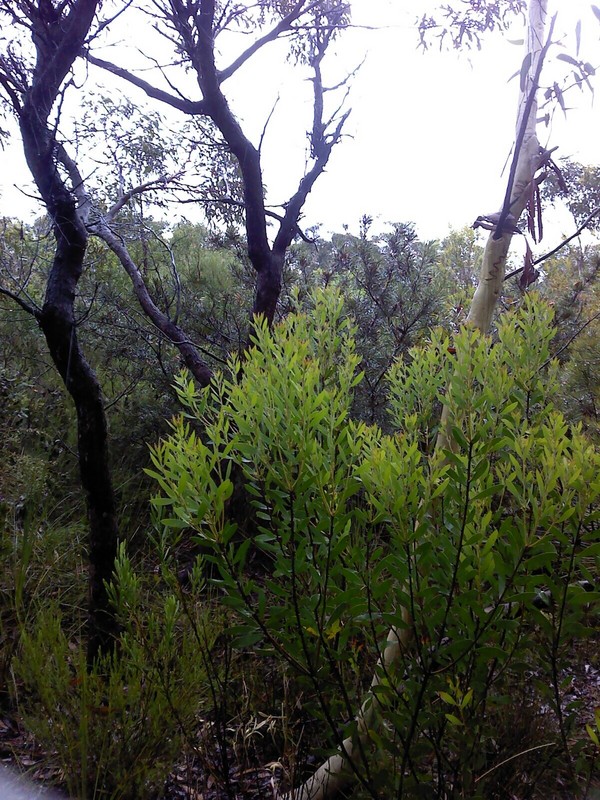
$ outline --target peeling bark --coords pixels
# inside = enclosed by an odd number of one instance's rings
[[[527,42],[527,54],[531,54],[530,67],[520,95],[516,129],[515,152],[507,193],[500,215],[498,229],[490,233],[484,253],[478,285],[472,301],[466,324],[476,328],[485,333],[489,330],[494,312],[500,296],[504,279],[507,256],[514,233],[503,226],[509,213],[518,220],[527,203],[529,187],[541,163],[540,145],[536,134],[537,104],[536,94],[543,59],[547,48],[544,44],[544,35],[547,12],[547,0],[532,0],[529,7]]]

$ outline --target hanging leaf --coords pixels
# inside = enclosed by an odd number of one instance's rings
[[[593,5],[592,4],[591,8],[593,12],[599,21],[600,21],[600,10],[597,6]]]
[[[558,183],[560,191],[565,195],[569,193],[569,189],[563,174],[560,169],[554,161],[550,159],[549,165],[553,172]]]
[[[564,53],[562,53],[557,56],[558,59],[566,62],[575,66],[579,67],[579,63],[576,59],[569,55]]]
[[[524,291],[539,277],[539,271],[533,266],[533,255],[530,247],[528,243],[526,243],[526,251],[523,270],[518,282],[520,288]]]
[[[578,20],[576,27],[575,36],[576,34],[576,52],[578,56],[580,51],[581,37],[581,20]]]
[[[535,183],[532,181],[530,185],[529,197],[527,201],[527,228],[534,241],[536,241],[536,228],[535,215],[536,207],[534,198],[535,188]]]
[[[555,82],[553,86],[555,96],[563,112],[566,117],[566,106],[564,100],[563,92],[557,83]]]
[[[522,92],[526,91],[525,90],[527,78],[531,66],[532,60],[532,53],[528,53],[523,61],[520,72],[520,87]]]

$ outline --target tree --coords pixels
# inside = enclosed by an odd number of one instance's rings
[[[330,88],[323,81],[323,63],[332,41],[348,22],[349,4],[340,0],[328,0],[316,3],[304,0],[293,3],[266,2],[232,5],[208,0],[158,0],[149,11],[167,40],[195,75],[201,96],[196,100],[155,86],[123,67],[100,58],[88,49],[88,61],[122,78],[154,98],[190,116],[210,119],[219,131],[238,164],[242,182],[242,199],[228,195],[214,199],[223,204],[241,205],[244,209],[248,255],[256,273],[256,292],[252,311],[255,316],[263,315],[272,323],[281,290],[285,254],[295,237],[301,234],[299,225],[302,208],[317,179],[325,169],[334,147],[340,140],[349,111],[342,111],[343,99],[328,112],[326,101],[330,94],[345,91],[350,75]],[[313,92],[313,120],[308,136],[310,165],[293,195],[283,205],[283,214],[275,213],[266,207],[261,161],[262,141],[257,147],[244,132],[229,104],[223,88],[226,81],[238,73],[252,56],[269,43],[286,37],[292,42],[292,57],[310,69]],[[224,67],[217,66],[217,43],[229,32],[245,28],[260,30],[266,27],[266,31]],[[271,245],[269,240],[268,222],[275,219],[277,229]]]
[[[82,273],[88,241],[86,224],[89,206],[84,202],[78,204],[75,195],[76,188],[68,185],[70,158],[58,138],[52,115],[56,104],[63,96],[73,64],[90,35],[99,4],[98,0],[72,0],[55,5],[47,0],[35,4],[19,0],[15,3],[3,0],[0,7],[3,18],[31,36],[36,48],[33,64],[13,46],[6,49],[0,60],[0,86],[18,122],[26,160],[52,223],[55,248],[41,309],[6,287],[2,291],[36,319],[45,336],[52,359],[73,401],[77,416],[79,465],[89,516],[89,657],[91,662],[99,652],[110,647],[116,632],[116,623],[109,607],[106,585],[111,578],[117,543],[117,517],[109,461],[106,420],[99,383],[79,344],[74,304],[78,283]]]
[[[328,285],[337,287],[344,297],[345,307],[357,326],[358,349],[362,357],[363,380],[356,390],[354,412],[359,418],[387,426],[388,420],[385,381],[390,366],[398,359],[405,357],[411,347],[442,319],[445,296],[441,273],[437,267],[438,253],[437,242],[420,242],[413,225],[400,223],[393,225],[391,231],[377,236],[369,236],[370,218],[363,218],[360,237],[337,234],[332,237],[328,262],[321,267],[321,280]]]
[[[550,24],[547,39],[545,33],[547,13],[547,0],[530,0],[528,8],[527,49],[521,72],[521,92],[518,108],[515,144],[505,197],[500,212],[487,216],[490,233],[483,255],[479,281],[472,300],[465,326],[480,335],[488,332],[502,289],[508,252],[513,235],[517,232],[517,222],[528,203],[533,204],[537,187],[545,175],[544,168],[548,166],[550,153],[540,146],[536,133],[537,113],[537,95],[544,58],[551,44],[554,20]],[[375,712],[381,680],[397,679],[393,667],[415,643],[412,621],[414,607],[405,602],[402,623],[392,625],[380,655],[369,692],[355,718],[355,729],[340,745],[338,752],[325,761],[308,781],[292,797],[304,800],[317,800],[334,795],[345,786],[351,773],[356,771],[356,764],[361,758],[371,736],[370,732],[376,723]],[[446,401],[443,409],[436,449],[452,462],[450,453],[460,451],[466,442],[460,431],[451,403]],[[526,287],[534,267],[526,263]],[[458,22],[461,33],[466,29],[463,21]],[[491,7],[497,12],[500,4],[490,3]],[[530,204],[530,216],[535,213]]]
[[[91,232],[106,242],[128,273],[143,309],[165,336],[179,348],[185,363],[202,385],[209,384],[212,373],[183,329],[155,304],[138,267],[121,237],[113,230],[115,218],[133,198],[171,181],[163,175],[120,191],[107,211],[93,202],[78,164],[58,135],[62,97],[70,85],[74,60],[88,48],[96,33],[108,27],[109,19],[99,21],[93,33],[99,1],[73,0],[63,3],[42,0],[38,3],[3,1],[0,5],[4,18],[14,23],[23,36],[8,44],[0,63],[0,83],[6,101],[17,118],[27,162],[53,225],[56,249],[41,309],[24,297],[22,288],[2,287],[2,293],[35,317],[44,333],[54,362],[74,402],[77,414],[80,470],[90,518],[90,594],[89,659],[108,646],[116,629],[108,605],[105,585],[111,577],[117,539],[116,509],[109,464],[107,430],[100,385],[79,344],[74,304]],[[212,2],[203,3],[197,16],[194,3],[160,3],[159,9],[195,69],[204,98],[197,103],[183,103],[184,110],[211,119],[237,159],[242,176],[249,254],[258,276],[254,313],[272,318],[280,291],[283,262],[287,248],[297,233],[301,207],[340,136],[348,112],[324,117],[324,97],[329,90],[322,83],[321,64],[331,41],[347,19],[347,4],[333,2],[324,7],[299,1],[289,12],[265,3],[257,18],[249,9],[217,9]],[[303,39],[297,35],[296,59],[309,61],[313,74],[315,109],[311,138],[312,165],[281,216],[275,214],[280,226],[272,248],[267,240],[267,217],[274,214],[265,210],[259,150],[245,137],[222,94],[221,83],[239,69],[255,51],[282,33],[303,31],[307,19],[312,20]],[[257,24],[271,14],[279,21],[224,72],[216,73],[214,44],[216,35],[232,24]],[[26,40],[30,37],[36,52],[32,61],[27,51]],[[215,200],[236,206],[234,196]]]

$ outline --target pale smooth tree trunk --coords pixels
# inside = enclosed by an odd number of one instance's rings
[[[547,12],[547,0],[531,0],[529,8],[529,18],[527,42],[527,54],[531,56],[531,63],[520,95],[515,144],[516,167],[506,209],[501,209],[501,213],[507,210],[517,221],[526,206],[531,183],[541,163],[544,152],[541,148],[536,133],[537,103],[536,97],[537,83],[545,50],[544,35]],[[507,256],[514,232],[505,229],[500,233],[494,230],[490,233],[485,249],[478,283],[467,318],[466,324],[487,333],[490,327],[494,311],[502,290]]]
[[[495,309],[501,293],[508,253],[514,231],[510,229],[526,207],[532,181],[542,162],[544,152],[540,147],[536,134],[537,103],[536,94],[542,62],[547,48],[544,43],[545,26],[547,14],[547,0],[530,0],[528,12],[528,25],[526,58],[529,62],[527,74],[522,80],[518,109],[514,156],[506,199],[498,216],[501,225],[490,232],[483,259],[479,280],[465,324],[485,333],[489,330]],[[377,724],[378,699],[374,691],[383,676],[388,676],[396,663],[412,646],[412,626],[408,609],[402,609],[404,626],[390,629],[384,650],[378,662],[371,686],[356,717],[356,733],[344,741],[338,752],[327,759],[305,783],[281,796],[281,800],[324,800],[333,797],[354,780],[354,776],[369,750],[369,729]],[[447,435],[448,414],[444,408],[440,435],[437,444],[438,448],[448,446]]]

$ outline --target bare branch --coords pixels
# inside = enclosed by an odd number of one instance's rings
[[[0,73],[0,83],[10,100],[17,115],[19,115],[21,111],[21,100],[14,88],[14,82],[10,80],[10,75]]]
[[[175,286],[174,294],[176,299],[175,306],[175,313],[173,316],[174,323],[178,323],[181,311],[181,298],[182,290],[181,281],[178,270],[173,249],[156,231],[152,226],[144,224],[144,229],[149,232],[154,239],[167,251]]]
[[[551,257],[557,253],[585,230],[592,220],[600,214],[600,206],[592,211],[590,215],[586,219],[578,228],[575,232],[560,243],[555,248],[539,257],[532,262],[532,266],[536,266]],[[504,279],[506,281],[522,272],[525,267],[520,267],[507,274]]]
[[[291,28],[293,22],[302,14],[309,10],[317,4],[313,3],[308,8],[304,8],[307,0],[299,0],[288,14],[282,18],[280,22],[266,34],[257,40],[239,56],[226,68],[218,72],[218,79],[221,84],[230,77],[260,49],[266,44],[275,40],[283,33]]]
[[[163,187],[180,177],[182,173],[178,172],[170,176],[164,175],[134,187],[123,193],[111,207],[104,217],[107,223],[112,222],[125,205],[135,196]]]
[[[313,122],[310,137],[311,155],[315,160],[312,167],[301,180],[297,190],[285,207],[285,213],[273,245],[273,252],[284,254],[296,234],[300,212],[317,179],[325,170],[333,148],[340,139],[343,127],[350,113],[349,109],[338,119],[333,132],[327,133],[328,126],[332,125],[341,105],[327,121],[324,120],[324,95],[327,90],[323,86],[321,68],[321,63],[325,55],[330,36],[329,34],[317,45],[317,50],[311,62],[314,74],[312,79],[314,100],[313,101]]]
[[[111,16],[100,22],[96,29],[89,38],[89,41],[98,37],[100,33],[112,24],[113,22],[130,8],[134,2],[134,0],[126,0],[123,6],[119,9]]]
[[[259,154],[262,154],[262,147],[268,126],[275,112],[277,106],[280,100],[280,95],[278,95],[268,115],[262,130],[259,142],[258,149]]]
[[[539,371],[541,371],[547,367],[550,363],[566,350],[581,333],[591,324],[596,320],[600,318],[600,311],[599,311],[578,328],[572,336],[568,339],[566,343],[562,346],[548,359],[540,366]]]
[[[196,115],[203,115],[207,114],[207,108],[204,100],[194,101],[173,95],[158,88],[127,70],[103,59],[96,57],[87,50],[84,54],[86,58],[90,63],[103,69],[123,79],[144,91],[147,96],[165,103],[187,114]]]
[[[0,286],[0,294],[4,295],[12,299],[16,303],[25,311],[37,320],[39,320],[41,316],[41,310],[38,308],[26,302],[17,294],[5,288]]]
[[[199,356],[198,349],[185,334],[179,326],[157,307],[147,288],[141,272],[130,255],[124,241],[114,233],[107,223],[106,219],[101,218],[90,227],[90,231],[104,241],[119,260],[130,278],[137,298],[144,312],[156,327],[181,353],[184,363],[201,386],[208,386],[212,379],[212,372],[206,363]]]

